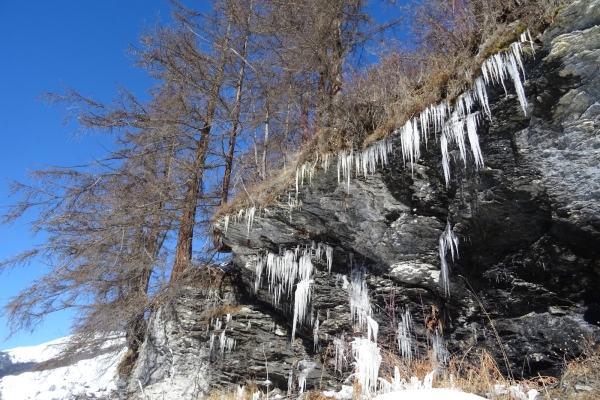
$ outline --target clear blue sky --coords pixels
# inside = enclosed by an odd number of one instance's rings
[[[73,128],[62,127],[62,115],[58,107],[50,107],[35,99],[41,93],[59,91],[61,82],[97,100],[108,101],[113,98],[118,82],[141,97],[152,83],[141,70],[137,69],[125,51],[129,44],[137,44],[138,37],[145,24],[152,24],[159,19],[168,23],[170,7],[165,0],[46,0],[20,1],[0,0],[0,206],[5,206],[15,200],[8,197],[7,180],[25,181],[27,170],[39,169],[49,165],[79,165],[104,153],[99,143],[108,144],[111,139],[91,135],[75,140],[70,134]],[[22,333],[4,342],[7,332],[5,319],[0,319],[0,349],[41,343],[69,333],[69,314],[62,313],[48,318],[46,323],[33,334]],[[10,226],[0,226],[0,260],[29,248],[38,239],[32,238],[25,220]],[[27,268],[0,275],[0,305],[4,304],[7,298],[15,295],[40,273],[42,266],[34,264]]]
[[[139,35],[145,24],[151,25],[158,20],[168,24],[170,8],[166,0],[42,0],[18,1],[0,0],[0,208],[12,203],[17,199],[8,198],[8,180],[25,181],[27,170],[36,170],[52,165],[66,166],[83,164],[104,154],[103,146],[109,146],[110,138],[91,135],[75,138],[71,134],[75,127],[62,127],[63,116],[58,107],[51,107],[35,99],[42,93],[60,91],[60,84],[64,83],[83,94],[103,102],[111,101],[116,91],[117,84],[121,84],[141,97],[152,84],[143,71],[134,67],[132,59],[125,53],[129,44],[137,44]],[[67,335],[70,325],[68,312],[49,316],[33,334],[21,333],[5,342],[7,332],[6,321],[0,318],[0,349],[37,344]],[[32,238],[26,219],[9,226],[0,226],[0,260],[30,248],[44,237]],[[27,268],[0,275],[0,307],[42,273],[42,265],[32,264]],[[197,8],[203,5],[202,0],[185,0],[186,5]],[[376,14],[386,14],[381,9]]]

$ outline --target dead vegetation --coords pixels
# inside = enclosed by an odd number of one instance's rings
[[[277,196],[290,187],[294,179],[296,168],[306,161],[329,154],[335,155],[342,149],[366,147],[386,137],[430,105],[445,101],[452,103],[456,97],[465,91],[481,73],[481,64],[488,56],[507,49],[527,28],[533,36],[543,31],[553,20],[557,11],[569,0],[471,0],[459,2],[450,2],[442,0],[427,0],[411,6],[406,12],[410,16],[413,46],[387,46],[385,55],[380,55],[379,62],[364,69],[355,69],[347,74],[343,93],[335,111],[335,117],[328,126],[320,126],[309,139],[305,140],[294,155],[285,155],[288,162],[285,168],[271,171],[269,177],[238,189],[234,200],[218,208],[214,218],[236,212],[245,206],[264,207],[277,201]]]

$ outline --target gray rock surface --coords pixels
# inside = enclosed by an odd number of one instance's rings
[[[249,232],[245,222],[231,223],[225,233],[223,219],[217,223],[216,233],[233,255],[234,269],[218,276],[228,284],[219,286],[219,304],[205,300],[215,295],[201,287],[186,287],[180,298],[153,315],[147,339],[129,380],[123,384],[130,396],[140,396],[140,384],[148,394],[175,393],[184,400],[211,387],[267,380],[274,386],[286,392],[290,369],[298,391],[299,361],[316,363],[306,378],[307,388],[337,389],[352,370],[334,371],[333,339],[344,336],[345,343],[361,335],[351,317],[348,285],[353,271],[364,269],[375,320],[379,323],[379,346],[386,352],[398,354],[395,329],[405,309],[411,310],[417,355],[424,358],[431,343],[432,325],[426,323],[425,314],[435,314],[449,352],[461,355],[485,348],[494,355],[504,373],[509,367],[515,376],[558,375],[565,356],[582,352],[582,337],[600,339],[600,71],[600,1],[580,0],[560,11],[551,27],[538,39],[536,57],[526,59],[528,115],[524,117],[514,93],[505,96],[501,87],[488,88],[493,119],[484,121],[478,133],[486,167],[478,171],[455,156],[450,187],[445,186],[438,143],[432,139],[412,172],[403,165],[399,137],[392,135],[394,152],[387,166],[371,177],[353,179],[349,189],[337,182],[335,166],[328,172],[319,169],[299,193],[300,206],[289,207],[287,193],[281,194],[281,202],[259,212]],[[308,321],[301,321],[292,343],[293,297],[284,295],[275,307],[265,277],[255,294],[256,258],[288,249],[311,247],[313,242],[333,246],[333,263],[330,275],[325,260],[313,260],[317,270],[313,278]],[[236,341],[235,349],[222,355],[210,351],[210,335],[223,333],[202,316],[225,302],[236,308],[225,334]],[[459,239],[459,258],[447,259],[451,267],[449,295],[441,287],[438,242],[448,220]],[[389,373],[392,367],[384,363],[381,373]],[[503,352],[508,356],[508,365],[502,365]],[[320,322],[315,342],[315,320]],[[492,331],[497,330],[502,347]]]

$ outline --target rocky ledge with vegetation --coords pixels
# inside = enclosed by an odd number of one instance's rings
[[[600,135],[600,4],[594,0],[578,0],[559,11],[551,25],[534,39],[536,53],[524,56],[526,80],[524,86],[528,105],[525,116],[513,87],[488,86],[491,117],[484,119],[478,131],[484,166],[478,169],[461,159],[458,149],[450,152],[452,179],[445,185],[439,139],[432,136],[412,168],[403,161],[401,135],[393,133],[387,138],[392,147],[386,165],[367,177],[353,177],[349,185],[339,182],[334,158],[328,171],[315,163],[297,195],[293,187],[250,217],[217,220],[214,233],[220,251],[233,253],[232,264],[210,268],[181,290],[176,299],[153,314],[139,357],[121,383],[124,394],[152,398],[191,398],[211,390],[252,383],[256,390],[277,396],[309,390],[336,391],[358,379],[364,385],[373,384],[353,374],[359,366],[356,343],[363,337],[378,345],[379,376],[391,381],[397,366],[406,379],[435,370],[440,383],[452,373],[456,383],[480,367],[486,354],[498,365],[479,373],[478,379],[492,385],[479,388],[484,396],[498,380],[525,380],[541,392],[554,390],[552,398],[599,394],[600,382],[573,374],[557,383],[567,361],[580,356],[600,340]],[[268,268],[285,264],[286,249],[300,271],[311,275],[290,284]],[[448,264],[448,288],[444,284],[440,264]],[[307,293],[300,293],[305,281]]]

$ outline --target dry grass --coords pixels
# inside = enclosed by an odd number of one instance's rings
[[[254,206],[257,207],[263,207],[275,203],[279,194],[290,188],[295,178],[296,170],[296,164],[284,169],[279,171],[268,179],[250,188],[245,188],[237,193],[236,197],[219,207],[216,212],[213,218],[215,219],[228,214],[235,214],[241,209]]]
[[[273,171],[269,178],[249,187],[239,188],[235,198],[218,208],[215,219],[226,214],[233,214],[245,207],[265,207],[278,201],[278,195],[291,187],[295,179],[296,167],[306,160],[314,160],[315,155],[336,154],[341,150],[353,147],[366,147],[386,137],[430,105],[445,101],[451,103],[470,86],[476,77],[480,75],[480,67],[485,58],[494,53],[507,49],[527,27],[534,35],[544,30],[552,21],[557,11],[569,0],[525,0],[518,2],[506,0],[492,0],[458,3],[441,0],[426,0],[415,6],[415,36],[425,38],[417,47],[407,51],[401,50],[382,56],[379,64],[371,66],[367,70],[355,71],[346,82],[342,100],[335,112],[334,125],[320,129],[311,139],[303,143],[302,148],[289,159],[297,160],[282,170]],[[445,28],[443,32],[436,31],[436,26]],[[453,8],[458,4],[462,6],[461,10]],[[449,16],[449,20],[438,21]]]
[[[239,394],[237,387],[233,387],[225,389],[221,388],[215,388],[209,392],[198,398],[204,400],[252,400],[253,394],[259,391],[258,387],[255,382],[250,382],[243,386],[243,391]]]
[[[547,398],[571,398],[585,400],[600,399],[600,345],[588,339],[585,351],[581,355],[566,363],[564,370],[558,382],[550,388],[546,390]],[[543,382],[545,387],[550,386]]]
[[[507,389],[511,386],[520,386],[525,393],[531,389],[539,390],[538,400],[569,399],[591,400],[600,398],[600,347],[592,341],[587,341],[587,347],[583,354],[566,363],[563,373],[559,378],[543,376],[526,380],[511,380],[504,377],[499,370],[496,360],[486,350],[481,350],[467,359],[466,355],[453,357],[444,368],[438,368],[438,373],[434,376],[433,387],[438,388],[455,388],[468,393],[473,393],[483,397],[494,392],[496,385],[502,385]],[[422,382],[426,375],[436,368],[435,363],[429,358],[415,359],[410,362],[395,355],[393,351],[384,351],[380,376],[389,381],[392,377],[389,372],[394,370],[394,366],[399,368],[402,380],[410,381],[410,377],[417,377]],[[228,389],[216,389],[205,395],[202,399],[215,400],[251,400],[252,394],[260,391],[255,383],[248,383],[245,387],[244,394],[238,398],[236,388]],[[318,390],[311,390],[306,393],[306,400],[333,400]],[[354,380],[354,392],[359,400],[362,390],[358,381]],[[509,398],[501,396],[497,398]]]
[[[440,388],[457,388],[465,392],[476,394],[483,397],[494,392],[496,385],[501,385],[507,389],[511,386],[521,386],[524,392],[534,389],[539,391],[538,399],[575,399],[590,400],[600,398],[600,346],[588,339],[586,349],[581,355],[566,363],[562,374],[559,378],[548,376],[539,376],[535,378],[516,380],[509,379],[503,376],[498,367],[496,360],[486,350],[481,350],[467,358],[467,354],[460,356],[454,356],[443,369],[437,369],[438,373],[434,376],[433,387]],[[426,375],[435,369],[436,365],[430,358],[416,359],[410,362],[397,356],[392,352],[384,351],[382,364],[381,377],[389,381],[392,377],[394,367],[398,367],[402,379],[409,381],[411,377],[416,377],[422,381]]]
[[[220,318],[229,314],[234,315],[238,313],[242,310],[242,307],[238,305],[225,304],[205,311],[201,314],[201,319],[206,322],[210,322],[213,318]]]

